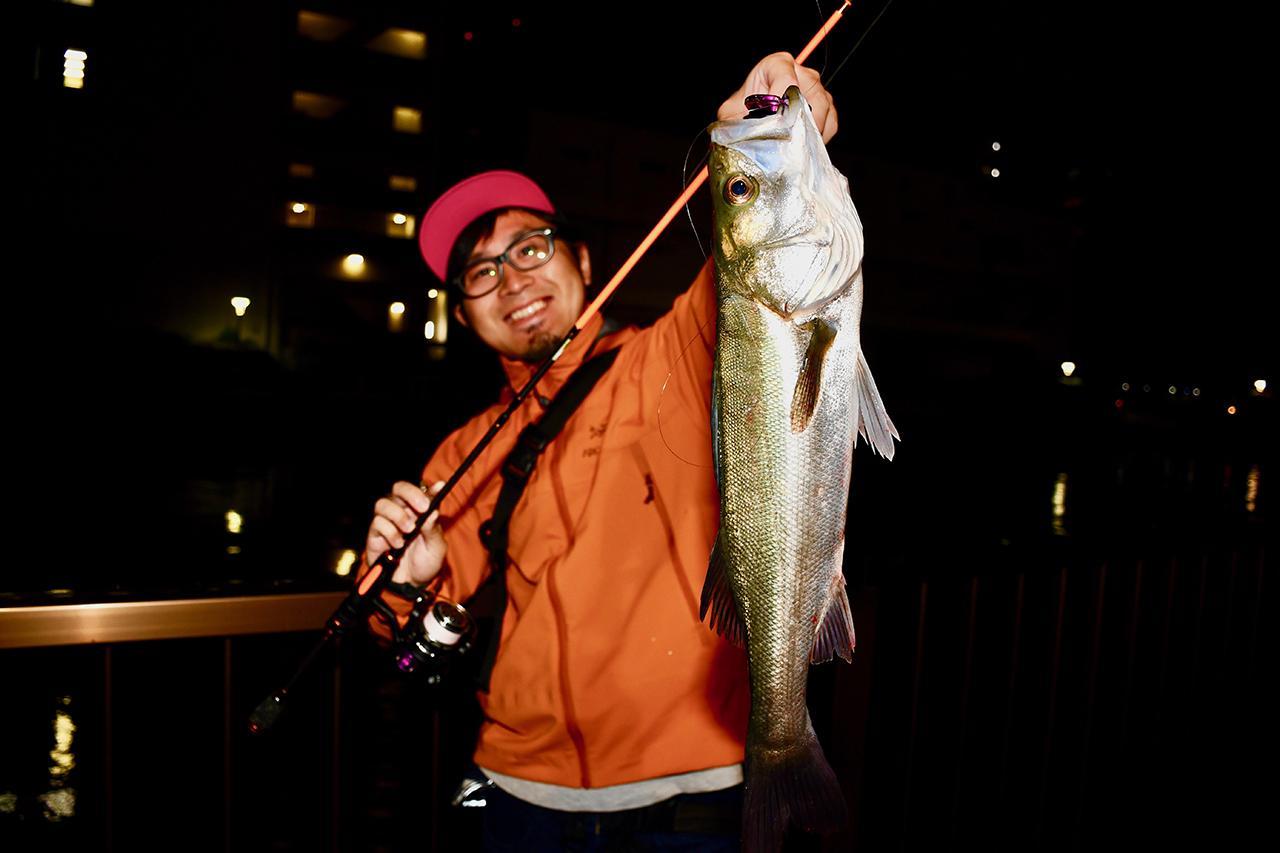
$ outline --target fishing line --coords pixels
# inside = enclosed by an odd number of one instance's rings
[[[836,69],[827,80],[828,83],[838,75],[848,61],[853,55],[866,37],[879,21],[892,4],[893,0],[888,1],[874,19]]]
[[[706,127],[702,127],[695,136],[688,147],[682,168],[681,183],[682,192],[688,185],[689,177],[688,160],[699,139],[706,131]],[[707,253],[703,246],[691,212],[691,200],[685,204],[685,213],[700,253],[705,263],[707,257]],[[710,151],[704,153],[695,167],[695,174],[708,161]]]
[[[680,461],[693,467],[707,469],[712,468],[714,463],[710,465],[700,463],[686,458],[676,451],[667,440],[662,419],[662,407],[667,388],[677,368],[683,361],[690,347],[696,342],[702,341],[704,337],[703,333],[712,322],[708,320],[700,324],[696,334],[685,344],[664,381],[659,396],[656,415],[659,433],[664,445],[671,454]]]

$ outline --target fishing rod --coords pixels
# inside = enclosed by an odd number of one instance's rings
[[[365,618],[390,581],[403,556],[420,532],[422,527],[541,380],[600,309],[655,241],[708,179],[710,167],[704,166],[570,328],[551,355],[543,361],[490,426],[432,499],[427,509],[417,517],[401,546],[390,548],[373,563],[360,581],[328,619],[322,637],[306,656],[289,681],[261,702],[250,715],[249,730],[255,734],[264,733],[278,720],[289,692],[303,673],[309,669],[323,649]],[[409,625],[424,620],[429,638],[425,644],[401,634],[394,619],[391,624],[394,644],[416,646],[407,650],[397,649],[397,660],[402,670],[411,670],[425,657],[433,656],[435,648],[469,643],[470,618],[459,605],[439,602],[428,612],[427,608],[431,603],[424,591],[414,603]],[[796,63],[803,63],[841,19],[852,0],[846,1],[831,15],[796,58]]]

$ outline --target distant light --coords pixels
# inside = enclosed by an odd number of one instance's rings
[[[83,88],[85,73],[85,64],[87,60],[87,52],[75,49],[67,49],[64,53],[64,72],[63,77],[64,87],[71,88]]]
[[[1176,395],[1176,386],[1175,386],[1170,385],[1168,389],[1168,393],[1171,395]]]
[[[998,141],[992,142],[992,151],[1001,151],[1001,145]]]
[[[1000,170],[997,168],[992,168],[990,173],[992,178],[996,178],[1000,176]]]
[[[398,191],[406,191],[411,192],[416,190],[417,185],[415,176],[391,175],[389,178],[389,183],[390,189]]]
[[[252,302],[248,297],[236,296],[230,300],[237,316],[245,316],[247,309]]]
[[[1229,405],[1226,410],[1228,415],[1234,415],[1238,412],[1234,405]]]
[[[315,173],[314,165],[305,163],[290,163],[289,168],[289,173],[291,177],[304,178],[313,178]]]
[[[225,550],[228,555],[236,555],[241,554],[242,550],[241,546],[237,545],[230,545],[232,546],[227,546]]]
[[[238,534],[242,532],[243,526],[243,518],[236,510],[228,510],[225,515],[226,528],[229,533]]]
[[[363,255],[356,253],[346,255],[342,262],[343,269],[348,275],[355,276],[359,276],[364,272],[365,266],[365,259]]]
[[[395,212],[386,214],[386,236],[394,238],[405,239],[413,238],[415,234],[415,217],[401,212]]]
[[[394,315],[403,315],[406,309],[404,302],[396,301],[389,306],[390,313]]]
[[[1121,389],[1124,391],[1129,391],[1130,389],[1130,384],[1126,382],[1121,384]]]
[[[424,326],[424,337],[429,340],[433,340],[435,336],[435,321],[427,320]]]
[[[469,42],[473,40],[474,34],[470,31],[466,31],[463,35],[464,40]]]
[[[517,28],[521,26],[521,18],[512,18],[512,26]]]
[[[1060,366],[1062,372],[1065,377],[1071,377],[1076,369],[1076,364],[1071,361],[1063,361]]]
[[[1144,384],[1143,387],[1143,391],[1146,392],[1150,392],[1151,388],[1149,384]]]
[[[1200,388],[1194,387],[1192,390],[1192,395],[1196,397],[1200,396],[1201,392]]]
[[[1260,394],[1266,391],[1267,384],[1266,379],[1258,379],[1253,383],[1255,391]]]
[[[428,289],[427,295],[429,299],[433,299],[437,298],[438,294],[438,290],[434,288]]]
[[[421,133],[422,125],[422,111],[413,107],[397,106],[393,110],[393,129],[399,132],[414,134]]]
[[[351,574],[352,568],[356,563],[358,558],[354,550],[347,549],[341,552],[334,569],[335,574],[339,576],[347,576]]]
[[[1122,399],[1116,399],[1114,404],[1117,409],[1123,408],[1124,402]]]
[[[316,217],[316,206],[298,200],[289,203],[286,219],[286,224],[291,227],[306,228],[314,228]]]

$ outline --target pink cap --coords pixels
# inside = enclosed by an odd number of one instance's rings
[[[456,184],[445,192],[433,203],[424,216],[419,231],[419,247],[426,264],[441,281],[445,280],[450,251],[461,232],[477,218],[494,210],[512,207],[522,207],[553,214],[555,209],[545,192],[530,178],[514,171],[494,170],[475,175]]]

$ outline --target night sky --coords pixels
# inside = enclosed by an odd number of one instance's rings
[[[809,63],[827,70],[842,126],[830,149],[838,166],[842,154],[869,155],[912,167],[981,180],[992,139],[1002,142],[999,200],[1069,220],[1077,232],[1076,269],[1072,270],[1072,337],[1109,361],[1154,369],[1243,372],[1262,370],[1275,362],[1263,339],[1266,319],[1259,300],[1266,290],[1259,202],[1274,186],[1274,171],[1265,158],[1261,32],[1247,20],[1223,15],[1187,16],[1175,7],[1150,4],[878,1],[856,3]],[[756,58],[774,50],[797,51],[836,4],[824,3],[625,4],[527,9],[518,29],[509,25],[523,4],[490,4],[484,12],[459,13],[447,26],[475,33],[443,74],[457,74],[460,88],[489,68],[496,88],[515,77],[567,84],[563,109],[693,136]]]

